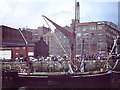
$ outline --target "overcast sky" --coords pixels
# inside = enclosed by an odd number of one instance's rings
[[[75,0],[0,0],[0,25],[6,25],[15,28],[22,28],[27,26],[28,28],[32,28],[34,29],[38,27],[38,26],[42,26],[43,24],[47,27],[46,23],[45,22],[42,17],[43,14],[61,26],[70,25],[72,19],[74,19],[74,9],[75,3],[74,5]],[[80,2],[80,21],[83,22],[100,21],[110,21],[116,24],[118,23],[118,2],[120,0],[76,0]]]

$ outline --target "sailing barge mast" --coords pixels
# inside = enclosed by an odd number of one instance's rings
[[[49,21],[59,30],[68,38],[70,45],[71,49],[71,53],[70,57],[71,55],[71,60],[73,64],[75,64],[76,50],[76,23],[79,22],[79,18],[77,17],[79,17],[78,13],[79,9],[79,2],[75,1],[75,18],[72,29],[74,30],[71,32],[68,31],[54,22],[45,16],[43,14],[42,16]]]

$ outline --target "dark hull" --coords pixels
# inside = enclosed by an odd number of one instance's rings
[[[109,73],[105,72],[106,73],[92,74],[91,75],[89,74],[59,74],[33,74],[29,75],[28,73],[28,75],[24,74],[21,75],[16,72],[3,72],[4,76],[3,77],[3,88],[18,88],[22,87],[31,88],[119,88],[120,80],[120,73],[110,72]]]
[[[32,88],[36,87],[40,88],[44,87],[45,88],[111,88],[112,84],[111,86],[111,78],[112,73],[109,73],[105,72],[107,73],[102,73],[94,75],[90,74],[92,75],[86,74],[71,74],[73,75],[69,74],[44,74],[40,75],[42,74],[37,75],[33,74],[35,75],[20,75],[19,78],[21,81],[22,83],[23,81],[22,86],[26,86]]]
[[[17,72],[3,71],[2,72],[2,88],[18,88],[19,84],[18,82],[19,78],[18,77],[18,73]]]

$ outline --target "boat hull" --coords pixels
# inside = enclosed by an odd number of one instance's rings
[[[23,83],[20,85],[25,86],[32,88],[36,88],[36,87],[40,88],[44,87],[42,88],[112,88],[111,85],[112,87],[111,82],[112,72],[105,72],[107,73],[91,74],[57,74],[59,73],[55,74],[57,73],[52,74],[54,73],[50,74],[51,73],[47,74],[48,73],[42,74],[37,74],[23,75],[25,74],[19,75],[19,80],[20,80],[22,81],[19,81]]]

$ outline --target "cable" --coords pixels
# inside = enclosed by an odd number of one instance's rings
[[[53,31],[53,34],[58,42],[60,46],[66,55],[68,56],[67,52],[66,51],[61,43]],[[52,31],[51,27],[50,26],[44,17],[43,18],[47,24],[51,31]]]
[[[114,67],[111,69],[115,69],[117,65],[119,60],[117,58],[117,62],[116,60]]]
[[[59,40],[55,34],[56,33],[53,33],[58,42],[60,46],[63,50],[66,55],[68,56],[67,52],[66,51],[62,45],[59,41]],[[79,67],[74,64],[73,63],[72,61],[71,63],[73,66],[74,67],[79,70],[81,69],[77,68]],[[43,15],[43,18],[50,29],[52,30],[50,26],[44,17]]]
[[[103,67],[104,69],[105,67],[108,63],[109,60],[112,55],[112,53],[116,45],[118,40],[118,35],[117,37],[114,41],[114,43],[111,51],[106,60],[106,62],[104,66]]]

